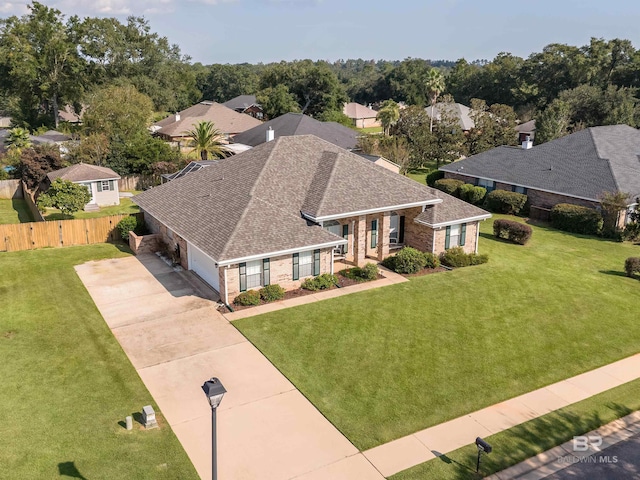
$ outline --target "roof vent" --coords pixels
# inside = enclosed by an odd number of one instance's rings
[[[271,126],[266,132],[266,142],[269,142],[275,139],[274,138],[275,133]]]
[[[525,140],[522,143],[522,148],[526,150],[531,149],[533,146],[533,140],[532,142],[530,136],[526,136]]]

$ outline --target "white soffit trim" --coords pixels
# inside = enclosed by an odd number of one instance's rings
[[[270,258],[289,254],[311,250],[333,247],[347,243],[347,239],[338,239],[337,237],[336,241],[316,245],[302,246],[274,252],[267,252],[250,256],[237,258],[218,262],[218,266],[225,266],[233,264],[266,258]]]
[[[484,214],[480,215],[463,219],[444,222],[442,222],[435,224],[431,224],[425,221],[415,220],[417,224],[418,223],[426,225],[433,228],[438,228],[446,226],[472,222],[475,221],[485,220],[493,216],[490,214]]]
[[[388,206],[360,211],[346,212],[338,214],[314,217],[310,214],[302,212],[303,216],[317,223],[322,221],[333,220],[349,217],[383,212],[388,211],[401,209],[442,203],[443,200],[439,198],[435,198],[435,199],[392,206]]]

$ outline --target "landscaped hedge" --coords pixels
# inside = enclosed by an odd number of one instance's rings
[[[129,216],[124,218],[119,221],[116,227],[118,230],[122,239],[128,242],[129,238],[129,232],[133,231],[137,234],[143,233],[145,229],[144,222],[138,222],[137,217],[133,216]]]
[[[551,225],[556,228],[564,231],[582,234],[592,235],[596,235],[601,232],[603,225],[603,217],[597,210],[590,208],[566,203],[555,205],[551,210]]]
[[[440,255],[440,259],[443,264],[453,268],[456,268],[482,264],[488,262],[488,254],[465,253],[463,247],[454,247],[447,250]]]
[[[484,204],[487,209],[495,213],[509,214],[518,215],[523,209],[527,201],[527,196],[519,193],[502,190],[495,190],[487,194]]]
[[[444,178],[444,172],[439,170],[435,170],[430,172],[426,175],[426,182],[428,186],[433,187],[436,181]]]
[[[480,186],[476,186],[472,184],[464,184],[459,187],[458,192],[460,198],[465,201],[472,204],[481,204],[485,198],[486,194],[486,188]]]
[[[438,257],[431,253],[425,253],[411,247],[405,247],[395,255],[386,258],[382,263],[383,266],[397,273],[406,274],[416,273],[425,268],[436,268],[440,265]]]
[[[464,182],[456,179],[445,178],[438,180],[434,183],[434,188],[438,189],[446,193],[454,196],[458,196],[458,191],[461,186],[464,185]]]
[[[341,274],[348,278],[359,281],[370,281],[378,279],[378,267],[373,263],[368,263],[363,267],[353,267],[342,271]]]
[[[306,290],[315,291],[322,290],[330,288],[338,283],[338,278],[334,275],[326,273],[317,276],[308,278],[302,282],[301,288]]]
[[[637,275],[640,275],[640,257],[628,257],[625,262],[625,271],[627,276],[633,278]]]
[[[266,302],[270,302],[278,300],[284,298],[285,293],[285,289],[280,286],[281,285],[275,284],[270,284],[260,289],[259,292],[260,298]]]
[[[249,290],[239,294],[233,301],[234,305],[247,306],[254,306],[260,304],[260,293],[255,290]]]
[[[528,225],[514,221],[502,219],[494,220],[493,229],[494,235],[495,237],[504,239],[523,245],[527,243],[531,237],[532,233],[532,228]]]

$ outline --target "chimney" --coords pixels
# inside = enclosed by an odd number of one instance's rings
[[[180,113],[176,113],[175,116],[175,122],[179,122],[181,119]]]
[[[533,146],[533,141],[531,141],[530,136],[526,136],[525,140],[522,143],[522,148],[526,150],[531,149]]]
[[[275,134],[274,130],[270,127],[269,128],[266,132],[266,142],[270,142],[270,141],[274,140],[274,136]]]

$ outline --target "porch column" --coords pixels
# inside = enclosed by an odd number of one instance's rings
[[[354,250],[353,254],[354,256],[353,261],[358,266],[363,266],[365,263],[367,243],[367,233],[366,229],[367,225],[366,216],[362,215],[355,220],[354,233],[353,231],[354,241]]]
[[[378,234],[377,257],[378,261],[381,261],[389,255],[389,250],[390,220],[390,212],[384,212],[379,215],[378,223]]]

